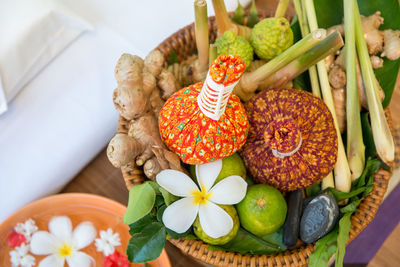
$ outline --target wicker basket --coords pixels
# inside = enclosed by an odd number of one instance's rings
[[[169,241],[184,252],[199,260],[213,265],[224,266],[307,266],[309,256],[315,248],[315,244],[303,244],[293,249],[287,250],[278,254],[268,255],[242,255],[237,253],[221,251],[212,251],[208,250],[208,245],[199,240],[185,239],[174,240],[170,239]],[[358,209],[351,218],[351,227],[350,231],[349,242],[355,238],[373,219],[382,201],[384,195],[386,191],[391,174],[387,171],[383,170],[379,170],[375,175],[375,179],[373,189],[368,197],[363,200]],[[195,44],[194,25],[191,24],[178,31],[165,40],[157,47],[164,55],[167,59],[172,50],[176,51],[179,61],[184,60],[195,52]],[[128,189],[137,184],[141,184],[146,179],[142,171],[138,166],[133,165],[129,165],[121,168],[126,185]],[[209,17],[210,41],[214,42],[216,35],[216,26],[215,17]],[[120,117],[118,125],[118,131],[124,133],[128,132],[128,128],[129,122]],[[391,125],[390,115],[387,110],[386,114]]]

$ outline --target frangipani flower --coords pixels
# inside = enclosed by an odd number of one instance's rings
[[[173,203],[167,207],[163,214],[162,221],[166,227],[178,233],[183,233],[188,230],[195,220],[198,214],[202,228],[207,235],[213,238],[218,238],[229,233],[233,226],[233,221],[229,214],[216,204],[227,205],[238,204],[246,195],[247,184],[241,176],[230,176],[213,185],[222,168],[222,160],[218,160],[214,162],[200,165],[196,165],[196,173],[197,179],[200,189],[189,176],[181,172],[173,170],[165,170],[159,173],[156,178],[158,184],[172,194],[183,198]]]
[[[116,246],[120,246],[121,244],[119,233],[113,233],[112,229],[108,227],[107,231],[100,230],[100,238],[95,239],[95,244],[97,251],[101,252],[106,256],[107,256],[114,253],[115,249]]]
[[[12,266],[13,267],[19,267],[17,266],[26,267],[31,267],[35,265],[35,258],[29,254],[28,253],[29,249],[29,245],[25,244],[21,244],[20,246],[15,248],[14,250],[10,251],[10,259]]]
[[[94,266],[95,263],[92,257],[78,250],[84,248],[93,242],[97,234],[93,224],[89,222],[82,222],[72,232],[72,224],[69,218],[64,216],[58,216],[51,219],[48,226],[50,232],[43,231],[39,231],[33,234],[31,242],[31,253],[38,255],[50,255],[45,258],[39,263],[39,267],[63,267],[66,260],[70,267],[86,267]]]

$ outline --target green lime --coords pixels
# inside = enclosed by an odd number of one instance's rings
[[[237,175],[242,177],[246,180],[246,168],[243,161],[239,155],[237,154],[239,153],[235,153],[230,156],[226,158],[222,159],[222,168],[214,184],[218,183],[220,181],[225,178],[233,175]],[[190,165],[190,172],[193,178],[196,179],[195,166],[196,165]]]
[[[233,227],[231,231],[226,235],[218,238],[213,238],[209,236],[205,233],[204,232],[200,224],[200,222],[199,217],[197,217],[193,225],[193,229],[196,236],[205,242],[209,244],[216,245],[222,245],[227,243],[233,239],[236,235],[238,231],[240,225],[238,216],[235,207],[231,205],[218,205],[222,208],[230,215],[233,220]]]
[[[271,186],[263,184],[249,185],[245,198],[236,205],[241,225],[247,230],[255,235],[260,236],[273,233],[279,229],[284,224],[287,211],[287,204],[281,192]]]

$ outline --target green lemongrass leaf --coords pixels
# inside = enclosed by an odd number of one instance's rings
[[[166,237],[166,229],[162,223],[158,222],[152,222],[143,228],[140,232],[133,234],[128,244],[126,253],[130,262],[140,263],[147,262],[154,260],[159,257],[165,245]]]
[[[250,8],[248,17],[246,25],[247,26],[251,28],[253,28],[255,24],[257,24],[259,21],[258,11],[256,6],[255,4],[255,0],[252,0],[252,3]]]
[[[339,229],[337,239],[337,249],[335,257],[335,267],[343,267],[343,261],[345,253],[346,245],[346,243],[349,237],[349,231],[351,226],[351,222],[350,220],[353,212],[347,212],[339,221]]]
[[[286,249],[283,243],[282,238],[282,230],[276,232],[270,235],[266,235],[261,237],[258,237],[248,232],[242,228],[239,228],[238,232],[234,239],[228,243],[224,245],[220,246],[212,246],[212,250],[222,250],[235,252],[243,254],[257,254],[259,255],[264,254],[268,254],[277,253]]]
[[[141,232],[143,229],[145,227],[151,223],[154,222],[156,222],[156,216],[152,215],[153,214],[148,214],[139,220],[129,225],[130,229],[129,231],[130,235]]]
[[[160,191],[164,199],[166,205],[168,206],[180,198],[178,197],[173,195],[166,190],[164,188],[160,187]]]
[[[380,168],[382,164],[381,160],[368,158],[365,168],[363,172],[360,177],[355,180],[352,185],[352,189],[355,189],[367,185],[367,181],[369,177],[373,176]]]
[[[130,189],[128,205],[123,218],[123,222],[128,225],[133,223],[140,219],[146,215],[151,211],[153,207],[155,202],[156,194],[152,186],[148,183],[143,183],[143,184],[135,186]]]
[[[309,258],[309,262],[308,266],[311,267],[316,267],[327,266],[328,262],[331,257],[335,252],[337,247],[338,227],[337,225],[330,233],[320,239],[316,242],[316,248]]]
[[[364,186],[353,190],[347,193],[345,192],[343,192],[333,188],[328,188],[326,192],[330,194],[335,198],[337,202],[341,202],[343,200],[351,198],[356,196],[362,193],[366,190],[366,186]]]
[[[235,10],[233,15],[232,20],[233,21],[240,25],[243,25],[244,23],[244,10],[242,5],[241,5],[239,0],[237,0],[238,4],[237,8]]]
[[[373,0],[357,0],[359,8],[361,14],[367,16],[379,11],[384,19],[384,24],[380,26],[380,30],[387,29],[391,29],[396,30],[400,29],[400,9],[398,0],[385,0],[385,2]],[[319,26],[324,28],[343,23],[343,0],[314,0],[317,17]],[[383,67],[374,70],[377,79],[385,94],[385,98],[383,102],[383,107],[386,108],[390,102],[395,85],[397,76],[399,72],[400,63],[400,59],[393,61],[384,58]],[[367,142],[365,143],[367,147],[368,148]]]
[[[342,213],[355,212],[357,209],[359,205],[364,198],[360,198],[360,200],[358,197],[354,197],[353,199],[352,197],[351,203],[350,203],[345,206],[341,208],[340,209],[340,213]]]
[[[362,112],[361,115],[361,122],[362,126],[363,140],[366,147],[365,152],[365,156],[366,158],[370,157],[374,157],[376,154],[376,149],[375,144],[373,138],[372,131],[369,120],[369,113],[367,112]]]

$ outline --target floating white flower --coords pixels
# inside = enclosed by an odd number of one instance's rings
[[[30,218],[23,223],[18,223],[15,228],[15,231],[25,236],[25,237],[28,242],[31,240],[31,236],[38,230],[38,228],[35,223],[35,221]]]
[[[11,251],[10,252],[10,259],[12,266],[13,267],[19,267],[17,266],[26,267],[31,267],[35,265],[35,258],[29,254],[28,253],[29,249],[29,245],[23,244],[22,243],[19,247],[15,247],[15,249]]]
[[[81,222],[72,232],[72,224],[69,218],[64,216],[58,216],[51,219],[48,226],[49,232],[43,231],[39,231],[33,234],[31,242],[31,253],[38,255],[49,255],[39,263],[39,267],[63,267],[66,260],[70,267],[86,267],[94,266],[95,263],[92,257],[80,251],[79,250],[91,244],[97,235],[96,231],[92,223],[88,222]]]
[[[95,245],[97,249],[97,251],[101,252],[106,256],[110,255],[110,254],[114,253],[115,249],[116,246],[120,246],[121,244],[120,238],[118,233],[113,233],[112,229],[108,227],[107,231],[100,230],[100,238],[95,239]]]
[[[229,233],[233,226],[233,221],[229,214],[216,204],[229,205],[238,204],[246,195],[247,184],[241,176],[230,176],[213,185],[222,168],[222,160],[218,160],[214,162],[200,165],[196,165],[196,173],[197,179],[200,189],[189,176],[181,172],[173,170],[165,170],[159,173],[156,178],[158,184],[172,194],[183,198],[175,202],[166,208],[162,218],[164,225],[168,228],[178,233],[183,233],[189,229],[198,215],[202,228],[207,235],[213,238],[218,238]]]

